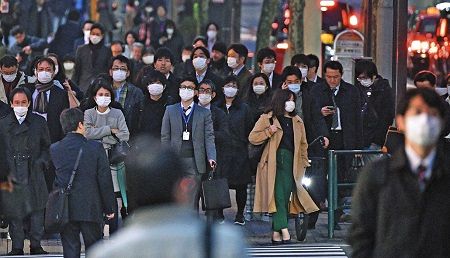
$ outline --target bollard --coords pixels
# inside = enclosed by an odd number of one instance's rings
[[[328,238],[331,238],[330,239],[334,237],[334,208],[335,210],[334,204],[335,206],[334,199],[334,179],[335,175],[334,172],[336,165],[334,161],[335,154],[335,150],[330,150],[329,153],[329,162],[328,183]]]

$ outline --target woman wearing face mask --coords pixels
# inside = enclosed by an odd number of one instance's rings
[[[288,214],[310,213],[318,210],[312,199],[303,187],[301,182],[306,169],[309,165],[307,150],[308,145],[307,143],[305,129],[302,119],[296,114],[295,107],[295,96],[290,90],[277,90],[274,94],[271,103],[264,114],[259,118],[249,136],[249,139],[252,144],[258,145],[266,143],[258,168],[256,179],[256,185],[254,207],[253,211],[256,213],[268,212],[272,214],[272,244],[279,244],[289,243],[291,239],[288,229]],[[293,192],[293,185],[298,186]],[[291,193],[292,197],[290,202]]]
[[[164,75],[156,70],[152,70],[143,76],[141,84],[145,85],[144,92],[144,98],[141,102],[136,104],[133,109],[131,121],[129,127],[130,133],[132,138],[141,135],[146,135],[155,139],[155,143],[160,144],[161,134],[162,118],[163,118],[166,106],[175,103],[174,99],[168,95],[165,90],[167,81]]]
[[[248,137],[253,125],[253,120],[249,106],[241,101],[237,95],[240,88],[238,80],[235,76],[230,76],[225,79],[225,83],[223,87],[223,91],[225,96],[225,103],[220,106],[225,111],[229,126],[230,132],[230,137],[228,141],[228,149],[223,156],[224,163],[222,167],[222,174],[227,178],[231,189],[236,189],[236,201],[238,208],[234,223],[240,225],[245,225],[244,212],[247,196],[247,184],[251,182],[251,178],[250,167],[248,157]]]
[[[125,34],[124,39],[125,43],[123,55],[126,57],[130,59],[133,57],[132,52],[132,45],[137,41],[138,37],[138,35],[133,31],[127,31]]]
[[[207,44],[209,52],[212,52],[212,49],[214,45],[218,40],[219,27],[216,23],[212,22],[209,22],[206,27],[205,33],[206,33],[205,37],[207,40]]]
[[[176,63],[181,62],[182,50],[183,52],[184,42],[183,37],[179,32],[176,27],[175,23],[171,20],[166,20],[165,25],[164,31],[159,38],[158,43],[159,43],[159,47],[165,47],[169,48],[176,59]]]
[[[109,82],[101,78],[93,80],[92,87],[93,96],[88,100],[95,105],[93,108],[87,109],[84,113],[84,124],[86,128],[86,138],[100,141],[103,145],[107,154],[111,147],[121,141],[129,141],[129,132],[122,110],[111,107],[111,104],[114,99],[114,92]],[[121,197],[120,192],[118,176],[123,174],[125,169],[123,162],[118,164],[110,164],[114,188],[116,196]],[[110,234],[116,231],[118,227],[118,216],[108,223],[110,223]]]
[[[361,115],[363,123],[363,138],[363,147],[367,149],[379,149],[383,146],[386,134],[389,127],[392,123],[394,118],[394,97],[388,80],[384,79],[378,74],[376,65],[372,62],[367,60],[362,60],[356,63],[355,68],[356,82],[355,86],[360,90],[361,102]]]

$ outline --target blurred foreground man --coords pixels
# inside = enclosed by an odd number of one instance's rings
[[[175,153],[165,149],[152,150],[150,138],[140,138],[129,155],[126,163],[130,198],[137,207],[137,211],[128,217],[125,227],[119,231],[108,241],[101,245],[94,247],[88,255],[93,258],[138,257],[156,257],[160,258],[183,257],[193,258],[204,257],[247,257],[243,244],[244,237],[235,227],[228,225],[213,225],[210,232],[204,223],[191,208],[193,192],[196,188],[196,181],[186,173],[180,160]],[[206,255],[209,248],[211,252],[210,256]]]
[[[446,151],[439,140],[445,117],[445,104],[432,89],[419,89],[408,90],[403,102],[399,106],[396,120],[399,130],[405,133],[405,142],[403,147],[398,149],[390,158],[384,158],[366,167],[360,176],[354,192],[352,212],[353,225],[350,231],[350,243],[353,249],[353,257],[450,257],[450,225],[448,221],[450,217],[450,200],[449,196],[450,182],[450,168]]]

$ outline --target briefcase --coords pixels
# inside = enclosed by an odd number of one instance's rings
[[[227,179],[223,178],[215,178],[213,172],[211,172],[208,177],[208,179],[202,182],[202,187],[203,199],[204,205],[206,210],[210,210],[223,209],[231,207],[231,201],[230,197],[228,184]]]

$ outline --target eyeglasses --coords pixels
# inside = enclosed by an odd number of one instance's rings
[[[118,71],[118,70],[122,71],[126,71],[125,72],[129,70],[125,67],[114,67],[110,70],[114,71]]]
[[[206,89],[200,88],[199,91],[199,93],[203,93],[212,94],[212,89]]]
[[[195,87],[193,87],[190,85],[182,85],[184,84],[180,85],[180,89],[195,90]]]

